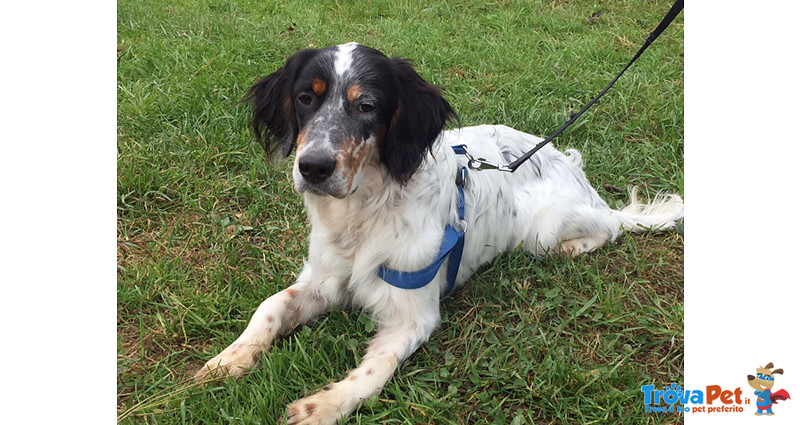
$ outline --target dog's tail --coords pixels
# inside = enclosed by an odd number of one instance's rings
[[[629,190],[630,196],[630,201],[628,205],[618,210],[612,210],[612,214],[619,222],[624,230],[632,232],[641,232],[649,230],[665,230],[674,227],[683,216],[684,210],[683,202],[680,196],[676,194],[657,194],[655,198],[649,203],[644,203],[639,200],[637,195],[638,189],[634,187]]]

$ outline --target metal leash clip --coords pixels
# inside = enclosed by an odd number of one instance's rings
[[[469,153],[465,147],[462,147],[463,153],[468,159],[468,166],[470,169],[477,170],[495,169],[501,171],[510,172],[515,171],[507,165],[503,164],[499,164],[488,161],[484,158],[475,158]]]

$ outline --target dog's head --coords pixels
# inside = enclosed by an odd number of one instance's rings
[[[448,121],[457,116],[437,88],[421,78],[408,61],[400,58],[388,58],[376,50],[353,43],[298,52],[289,58],[283,67],[252,85],[245,98],[253,103],[253,126],[256,137],[269,154],[284,158],[296,147],[297,151],[293,172],[296,189],[300,192],[307,191],[317,194],[344,198],[357,189],[366,167],[379,162],[385,165],[391,176],[404,185],[417,169]]]
[[[770,362],[764,367],[756,368],[757,374],[756,376],[751,375],[747,375],[748,384],[753,388],[759,391],[761,391],[772,388],[774,384],[774,374],[783,374],[783,369],[779,368],[778,369],[770,370],[774,365]]]

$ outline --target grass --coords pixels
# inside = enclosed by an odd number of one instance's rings
[[[195,370],[236,338],[261,300],[292,283],[305,255],[308,228],[300,197],[290,189],[290,163],[268,164],[247,127],[248,108],[236,103],[252,82],[278,68],[296,50],[354,41],[415,60],[419,73],[442,88],[465,124],[501,123],[544,137],[600,90],[627,61],[672,3],[668,1],[497,1],[479,5],[467,0],[446,2],[374,1],[188,1],[125,0],[118,2],[118,410],[120,423],[209,423],[272,424],[281,417],[285,405],[341,377],[358,363],[373,325],[359,311],[336,311],[284,338],[246,377],[199,386],[187,383]],[[680,416],[645,414],[639,386],[683,381],[683,239],[680,233],[623,237],[598,252],[572,260],[558,258],[536,263],[520,251],[501,256],[443,304],[441,329],[403,365],[378,398],[366,401],[346,423],[499,423],[668,423],[682,420]],[[620,207],[626,199],[622,189],[634,183],[652,195],[659,190],[683,192],[683,16],[679,18],[608,94],[579,123],[555,141],[556,147],[581,149],[589,178],[612,206]]]

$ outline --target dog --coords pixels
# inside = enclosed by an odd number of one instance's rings
[[[779,390],[774,393],[771,391],[774,385],[775,381],[774,375],[784,373],[782,368],[771,370],[774,366],[772,361],[765,366],[757,368],[757,376],[747,375],[748,386],[749,385],[756,390],[754,393],[757,397],[757,411],[755,415],[759,416],[763,414],[771,416],[775,414],[772,410],[772,405],[784,400],[790,399],[789,393],[785,390]]]
[[[398,366],[429,338],[440,321],[440,301],[449,288],[444,267],[436,271],[432,281],[414,290],[392,286],[377,275],[381,267],[409,273],[428,267],[438,255],[448,225],[463,233],[463,251],[454,283],[458,289],[482,265],[520,244],[535,257],[544,258],[552,254],[576,255],[593,250],[614,239],[623,231],[667,230],[683,217],[683,202],[678,195],[660,195],[650,203],[637,202],[635,192],[628,207],[612,210],[591,186],[582,169],[581,155],[575,150],[559,151],[547,145],[513,174],[493,170],[471,171],[460,186],[454,183],[468,161],[450,147],[463,144],[476,157],[504,164],[524,153],[542,139],[502,125],[484,125],[443,131],[447,124],[459,118],[440,90],[423,79],[407,59],[386,56],[377,50],[353,43],[301,51],[289,57],[284,66],[254,84],[244,98],[253,105],[252,123],[255,136],[270,155],[285,158],[296,150],[292,174],[295,188],[303,197],[311,227],[308,258],[295,283],[268,298],[258,307],[242,335],[195,374],[197,381],[245,373],[278,337],[332,309],[347,306],[363,309],[373,317],[378,327],[360,364],[343,379],[287,406],[287,424],[331,424],[354,411],[360,402],[380,392]]]

